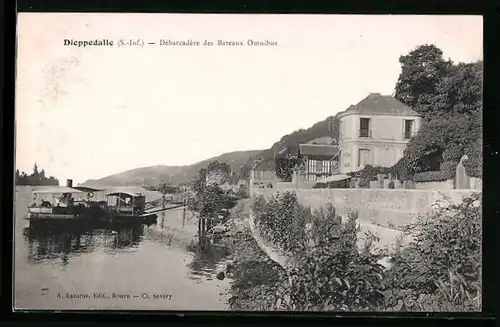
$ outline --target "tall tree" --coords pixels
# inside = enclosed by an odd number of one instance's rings
[[[473,176],[479,177],[480,171],[479,167],[482,163],[482,149],[476,149],[480,144],[476,141],[482,138],[482,111],[483,65],[482,61],[471,63],[460,63],[456,65],[443,59],[441,50],[432,45],[424,45],[411,52],[406,56],[401,56],[402,71],[396,86],[396,98],[412,107],[423,115],[423,123],[418,135],[411,139],[402,158],[395,168],[401,175],[410,177],[415,173],[423,171],[438,170],[442,161],[457,162],[466,153],[471,161],[468,166]]]
[[[439,90],[441,81],[449,74],[453,62],[444,60],[442,50],[433,45],[425,44],[413,50],[407,55],[401,56],[399,60],[402,70],[395,88],[395,98],[421,113],[426,120],[432,117],[432,111],[439,110],[441,106],[446,106],[445,102]]]
[[[248,180],[250,178],[250,174],[251,168],[249,164],[245,164],[240,167],[239,176],[240,179]]]
[[[231,169],[230,165],[224,162],[221,162],[217,160],[212,160],[208,165],[207,169],[207,173],[217,172],[222,174],[223,178],[223,182],[229,182],[231,179]]]
[[[276,176],[285,182],[289,182],[293,180],[292,179],[293,171],[296,165],[300,163],[300,161],[297,157],[293,156],[277,156],[275,160],[275,166]]]

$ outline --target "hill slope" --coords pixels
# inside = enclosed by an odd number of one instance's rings
[[[259,158],[263,158],[267,162],[269,167],[274,166],[274,153],[286,148],[293,152],[297,152],[299,144],[311,142],[312,140],[334,138],[332,139],[339,140],[339,122],[338,118],[339,112],[333,118],[333,133],[328,127],[331,117],[317,123],[307,129],[301,129],[284,136],[269,149],[263,150],[239,151],[235,152],[225,153],[219,156],[202,161],[192,165],[182,166],[167,166],[161,165],[139,168],[115,174],[99,179],[86,181],[82,184],[100,186],[150,185],[165,181],[170,181],[174,183],[188,183],[195,177],[201,168],[206,168],[211,160],[216,160],[230,164],[232,170],[238,172],[241,166],[245,164],[251,166],[254,159]]]
[[[338,112],[333,118],[333,131],[329,130],[328,126],[332,117],[328,117],[324,120],[317,123],[307,129],[301,129],[284,136],[277,142],[273,144],[271,148],[263,151],[258,154],[258,156],[269,162],[274,160],[274,153],[287,148],[290,152],[295,153],[298,151],[299,144],[308,143],[313,140],[326,138],[329,137],[335,139],[335,145],[339,138],[339,121],[338,116],[343,112]]]
[[[211,160],[216,160],[228,163],[233,171],[238,172],[241,166],[253,160],[263,150],[255,150],[251,151],[241,151],[226,153],[219,156],[202,161],[192,165],[180,166],[169,166],[161,165],[139,168],[115,174],[99,179],[91,179],[82,184],[97,186],[115,186],[138,185],[151,185],[159,183],[163,181],[170,181],[174,183],[188,183],[195,177],[201,168],[206,168]]]

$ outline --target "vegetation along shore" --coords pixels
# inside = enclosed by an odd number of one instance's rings
[[[408,233],[414,234],[414,239],[409,245],[389,253],[385,251],[372,252],[369,239],[361,250],[357,244],[358,227],[356,214],[351,214],[347,221],[341,222],[332,207],[314,213],[299,204],[293,193],[285,193],[267,201],[261,198],[241,200],[232,211],[229,228],[222,237],[222,242],[230,252],[230,260],[225,273],[232,279],[230,307],[234,310],[365,311],[478,311],[481,307],[480,258],[481,206],[479,193],[465,199],[460,205],[445,205],[432,216],[423,217],[408,228]],[[295,265],[285,268],[270,259],[261,249],[253,237],[247,221],[252,206],[262,236],[268,243],[284,250],[295,259]],[[391,268],[380,264],[379,258],[390,256]],[[303,227],[309,223],[313,226],[309,235]]]

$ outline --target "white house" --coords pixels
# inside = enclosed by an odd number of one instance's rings
[[[372,93],[356,105],[350,107],[339,115],[340,125],[339,135],[340,159],[340,173],[346,173],[360,170],[366,165],[389,167],[393,166],[401,158],[408,142],[418,131],[421,125],[421,116],[416,111],[402,103],[393,97],[376,93]]]

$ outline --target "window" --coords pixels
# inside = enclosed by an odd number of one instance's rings
[[[371,165],[371,154],[369,149],[359,149],[359,156],[358,161],[359,159],[359,165],[357,166],[363,167],[361,166]]]
[[[308,173],[314,173],[316,169],[316,160],[309,160],[308,165]]]
[[[370,137],[370,119],[368,118],[360,118],[360,127],[359,136],[362,137]]]
[[[323,169],[323,162],[319,160],[318,161],[316,167],[316,171],[317,173],[321,173]]]
[[[413,126],[414,120],[405,120],[404,123],[404,139],[410,139],[413,135]]]
[[[330,174],[331,174],[335,173],[338,169],[339,168],[339,164],[338,160],[335,160],[330,162]]]

